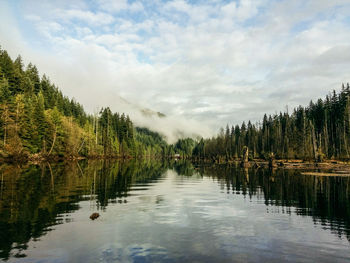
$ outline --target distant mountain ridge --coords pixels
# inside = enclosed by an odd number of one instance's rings
[[[118,94],[110,97],[109,106],[115,111],[124,112],[129,115],[136,127],[147,128],[162,135],[168,143],[175,143],[178,139],[191,138],[196,139],[202,137],[209,137],[213,135],[213,132],[203,124],[191,119],[186,119],[180,116],[174,116],[163,113],[135,103],[132,103]]]

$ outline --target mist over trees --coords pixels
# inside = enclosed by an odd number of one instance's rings
[[[254,124],[249,121],[232,127],[227,126],[215,137],[207,139],[194,140],[190,138],[181,139],[171,145],[167,144],[163,136],[146,128],[135,127],[129,116],[123,113],[112,112],[108,107],[101,109],[97,114],[87,114],[78,102],[63,95],[59,88],[54,85],[46,75],[40,76],[37,67],[30,63],[25,67],[20,55],[13,61],[5,50],[0,49],[0,158],[21,159],[31,156],[37,156],[48,158],[52,156],[70,158],[81,157],[112,157],[135,158],[149,156],[161,158],[173,157],[201,159],[225,161],[240,158],[244,147],[249,147],[249,159],[260,158],[267,159],[271,154],[280,159],[300,159],[321,161],[325,158],[330,159],[350,159],[350,84],[343,85],[340,92],[333,92],[316,102],[311,101],[307,107],[298,106],[291,114],[286,112],[268,116],[264,115],[262,122]]]
[[[87,114],[78,102],[63,95],[61,91],[44,75],[40,77],[37,67],[30,63],[25,67],[20,55],[13,61],[5,50],[0,50],[0,158],[21,159],[31,155],[38,155],[44,157],[56,156],[73,158],[78,156],[93,157],[99,156],[110,157],[138,157],[148,155],[160,155],[164,152],[165,142],[159,135],[148,133],[146,129],[136,130],[130,118],[123,113],[114,113],[108,108],[102,108],[99,113],[93,115]]]
[[[278,159],[298,159],[322,161],[324,158],[333,159],[350,159],[350,86],[343,84],[340,92],[334,91],[323,100],[319,99],[315,102],[311,101],[307,107],[298,106],[291,114],[287,112],[274,115],[264,115],[262,122],[255,124],[243,122],[241,126],[238,125],[222,129],[218,136],[210,139],[203,139],[197,143],[193,151],[193,156],[198,159],[228,160],[240,157],[244,146],[249,148],[250,159],[257,158],[267,158],[273,153]]]

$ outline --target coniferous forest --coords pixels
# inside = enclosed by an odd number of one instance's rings
[[[266,159],[272,155],[279,159],[297,159],[321,161],[325,159],[337,159],[348,160],[350,156],[350,84],[344,85],[339,93],[334,91],[323,100],[319,98],[316,103],[312,102],[306,107],[299,106],[291,114],[287,112],[274,115],[264,115],[262,122],[254,124],[250,122],[222,129],[216,137],[206,139],[194,140],[190,138],[180,139],[173,145],[167,144],[163,136],[146,128],[135,127],[131,119],[125,113],[113,113],[109,107],[102,108],[98,114],[89,114],[85,112],[83,106],[74,100],[64,96],[58,87],[54,85],[46,75],[40,77],[38,69],[32,64],[24,65],[20,55],[13,61],[5,50],[0,50],[0,157],[7,160],[34,158],[38,159],[45,158],[109,157],[136,158],[148,156],[163,158],[168,158],[178,154],[182,158],[191,158],[199,160],[227,161],[240,158],[245,147],[249,148],[249,159],[257,158]]]
[[[161,154],[166,143],[160,136],[145,129],[136,130],[130,118],[123,113],[114,113],[108,108],[102,108],[98,114],[92,115],[85,112],[81,104],[63,95],[61,91],[44,75],[40,77],[37,67],[30,63],[25,67],[20,55],[13,61],[5,50],[0,50],[0,157],[10,160],[17,159],[21,160],[30,157],[40,159],[56,158],[97,157],[122,157],[127,158],[145,156],[156,156]]]
[[[219,159],[227,160],[240,157],[244,147],[248,147],[250,159],[256,158],[269,159],[272,154],[275,158],[282,159],[298,159],[318,161],[329,159],[348,160],[350,156],[350,91],[349,84],[345,85],[343,84],[340,93],[334,91],[323,100],[319,98],[316,103],[311,101],[308,107],[299,106],[290,114],[287,112],[278,114],[271,116],[264,115],[262,122],[255,124],[243,122],[241,126],[226,126],[226,129],[222,129],[217,137],[200,141],[193,150],[193,154],[196,158]]]

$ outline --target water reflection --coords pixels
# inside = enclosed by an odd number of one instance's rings
[[[188,162],[179,162],[171,163],[148,161],[140,162],[84,161],[62,164],[43,164],[39,166],[12,166],[4,165],[0,167],[1,178],[0,193],[0,260],[25,257],[29,242],[39,240],[58,225],[72,223],[77,217],[71,216],[88,204],[88,211],[106,211],[110,206],[121,205],[126,207],[117,211],[111,210],[111,215],[124,215],[126,222],[130,221],[134,226],[141,225],[139,232],[125,234],[124,239],[142,240],[143,235],[152,235],[156,232],[168,233],[172,243],[170,248],[177,249],[174,253],[177,260],[219,260],[226,261],[225,253],[218,256],[213,247],[203,259],[197,255],[184,257],[181,253],[189,249],[205,251],[211,241],[209,235],[220,235],[220,251],[224,249],[231,250],[234,244],[239,248],[230,234],[241,235],[241,244],[249,236],[253,236],[251,226],[256,223],[251,216],[246,226],[238,220],[234,225],[231,219],[240,218],[244,213],[256,213],[252,216],[263,217],[267,214],[290,214],[312,218],[314,223],[335,234],[341,239],[344,235],[350,241],[350,195],[349,191],[350,177],[318,177],[306,175],[300,175],[299,171],[289,170],[243,169],[233,166],[195,166]],[[102,258],[105,262],[116,260],[122,261],[125,253],[135,261],[147,254],[148,260],[169,261],[173,259],[163,246],[146,243],[139,245],[123,245],[102,248]],[[164,225],[192,229],[199,228],[195,235],[188,234],[193,240],[185,246],[179,242],[185,237]],[[265,211],[261,212],[260,206],[255,206],[251,212],[249,203],[227,199],[231,196],[243,196],[245,200],[265,206]],[[111,219],[101,219],[102,224],[112,224]],[[151,189],[162,187],[164,189],[151,192]],[[101,231],[99,238],[104,238]],[[76,256],[83,259],[82,255]]]
[[[294,210],[297,215],[307,216],[311,216],[316,224],[321,224],[325,229],[329,229],[340,237],[344,235],[350,240],[350,177],[325,177],[319,176],[301,175],[299,170],[277,169],[273,170],[265,169],[245,169],[229,166],[218,166],[216,167],[206,167],[201,170],[201,174],[215,178],[219,180],[228,193],[231,191],[237,194],[241,193],[245,196],[249,197],[256,196],[265,203],[265,205],[271,207],[276,206],[280,208],[279,210],[270,210],[280,213],[291,213],[291,207],[296,208]]]
[[[129,162],[125,163],[106,161],[95,161],[91,162],[79,162],[51,165],[47,163],[40,166],[22,166],[3,165],[0,169],[1,176],[0,197],[0,259],[7,259],[11,256],[16,257],[25,257],[24,251],[27,247],[27,243],[31,238],[35,240],[51,230],[51,226],[69,222],[70,219],[61,216],[79,209],[79,202],[85,200],[92,200],[92,208],[104,210],[108,203],[125,202],[132,185],[136,183],[146,183],[160,177],[166,170],[166,165],[158,162]],[[12,249],[15,253],[11,254]]]

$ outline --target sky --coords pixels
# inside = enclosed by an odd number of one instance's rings
[[[0,45],[14,58],[20,53],[26,63],[33,62],[41,74],[45,74],[67,95],[75,98],[90,112],[96,111],[98,107],[109,106],[114,110],[130,112],[137,108],[147,108],[169,115],[168,123],[147,123],[134,113],[129,114],[138,122],[145,126],[173,125],[173,128],[186,130],[206,136],[216,133],[221,126],[240,124],[247,120],[260,121],[264,113],[273,114],[293,108],[298,105],[307,105],[311,99],[323,98],[333,89],[339,90],[342,83],[350,82],[350,0],[235,0],[188,1],[180,0],[163,1],[97,0],[62,0],[58,1],[36,0],[10,1],[0,0]]]

